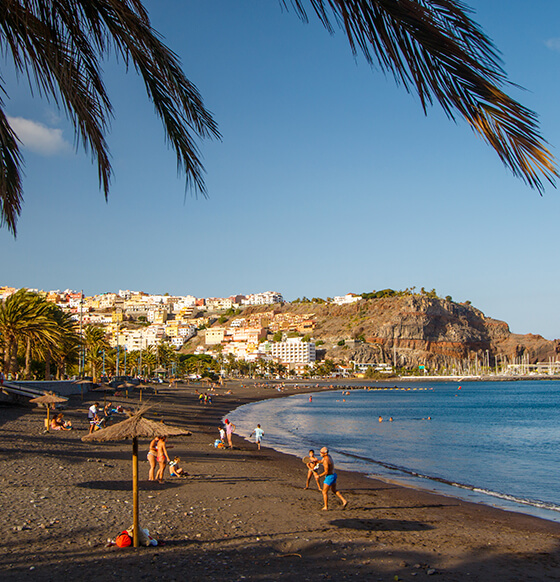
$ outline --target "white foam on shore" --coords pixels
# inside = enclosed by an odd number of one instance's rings
[[[524,498],[495,491],[482,487],[439,478],[350,453],[330,447],[338,468],[361,473],[369,477],[398,484],[402,486],[420,489],[502,509],[530,515],[551,521],[560,522],[560,506],[549,502]],[[297,421],[292,419],[297,414],[289,414],[309,396],[301,394],[279,399],[275,398],[241,406],[227,415],[237,428],[236,433],[248,440],[256,424],[260,423],[265,431],[262,445],[299,458],[306,454],[310,449],[319,450],[325,443],[311,438],[298,430]],[[321,430],[321,421],[325,420],[318,417],[315,431],[311,426],[310,434],[325,434]],[[313,423],[313,415],[308,415],[305,420]]]

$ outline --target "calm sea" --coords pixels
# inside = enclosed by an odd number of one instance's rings
[[[272,399],[241,407],[228,415],[237,427],[237,434],[248,437],[258,422],[265,430],[263,445],[302,457],[312,448],[318,451],[324,444],[329,447],[337,467],[404,484],[534,515],[560,522],[560,381],[516,381],[511,382],[441,382],[380,385],[313,394],[311,403],[308,395],[301,394],[279,399]]]

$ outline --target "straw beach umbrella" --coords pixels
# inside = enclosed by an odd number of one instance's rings
[[[50,405],[69,401],[68,398],[58,396],[53,392],[47,392],[39,397],[34,398],[29,401],[30,402],[38,404],[45,404],[47,409],[46,428],[48,432],[50,428]]]
[[[133,452],[132,474],[133,480],[133,539],[134,547],[139,547],[139,516],[138,493],[138,438],[152,439],[156,437],[183,436],[191,436],[191,432],[180,428],[149,420],[143,417],[150,408],[144,406],[124,421],[90,434],[82,438],[83,442],[96,441],[102,442],[127,440],[132,438]]]

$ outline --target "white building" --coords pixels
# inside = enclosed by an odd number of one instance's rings
[[[282,294],[277,292],[268,291],[262,293],[254,294],[246,296],[245,300],[243,300],[243,304],[250,305],[265,305],[277,303],[283,303],[284,301]]]
[[[184,337],[179,336],[175,336],[177,337],[170,338],[170,341],[171,345],[177,349],[180,349],[183,345],[185,341]]]
[[[305,365],[314,363],[316,359],[316,350],[315,343],[302,341],[302,338],[290,338],[281,342],[276,342],[261,345],[265,352],[269,352],[273,359],[283,364],[301,364]]]
[[[333,298],[333,302],[337,305],[341,305],[350,304],[360,301],[362,297],[353,293],[349,293],[344,296],[337,296]]]

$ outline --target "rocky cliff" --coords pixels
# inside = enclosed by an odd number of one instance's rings
[[[383,362],[410,367],[426,364],[433,368],[467,366],[469,361],[493,366],[497,363],[515,363],[523,358],[526,363],[546,362],[560,353],[560,340],[549,341],[537,335],[517,335],[510,332],[507,323],[487,317],[479,310],[468,304],[459,304],[448,300],[420,295],[402,295],[393,297],[363,300],[350,305],[338,306],[330,304],[288,304],[274,309],[275,313],[313,313],[315,328],[309,333],[315,340],[324,342],[323,348],[326,356],[341,361],[353,361],[365,363]]]

